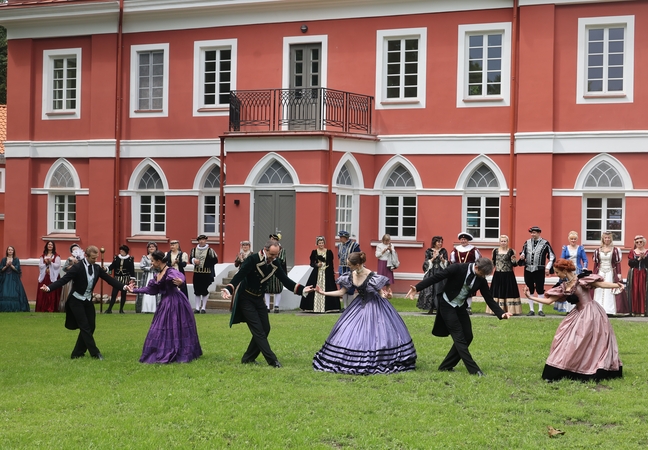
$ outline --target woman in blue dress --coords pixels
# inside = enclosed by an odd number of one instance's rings
[[[364,267],[366,256],[364,252],[356,252],[349,255],[348,260],[350,272],[338,278],[339,290],[331,292],[325,292],[317,288],[321,294],[329,296],[343,296],[352,286],[357,289],[358,295],[344,311],[334,326],[322,349],[317,352],[313,360],[314,370],[355,375],[368,375],[382,373],[391,373],[414,370],[417,356],[411,337],[403,320],[387,299],[392,297],[387,277],[378,275]]]
[[[150,280],[147,286],[142,288],[129,287],[131,292],[153,295],[161,294],[161,299],[154,316],[144,344],[143,352],[139,362],[146,363],[190,362],[202,355],[202,350],[199,342],[193,310],[187,298],[179,288],[185,281],[184,275],[172,268],[167,266],[164,260],[165,254],[159,250],[151,253],[152,265],[158,272],[154,278]]]
[[[20,262],[16,255],[14,247],[8,246],[6,250],[6,255],[0,262],[0,312],[30,312],[30,307],[28,301],[21,279],[21,275]]]

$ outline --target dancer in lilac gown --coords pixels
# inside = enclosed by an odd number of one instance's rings
[[[338,278],[339,290],[331,292],[324,292],[318,287],[318,293],[329,296],[342,296],[353,286],[357,289],[358,295],[340,317],[334,326],[322,349],[317,352],[313,360],[314,370],[336,373],[359,375],[366,375],[414,370],[417,356],[411,337],[403,320],[387,299],[391,297],[391,291],[386,277],[374,273],[364,267],[366,256],[363,251],[349,254],[348,261],[350,272]]]
[[[558,258],[553,266],[556,274],[562,281],[555,287],[547,291],[543,298],[531,297],[527,287],[524,292],[528,299],[549,305],[557,301],[567,301],[575,305],[574,309],[566,316],[557,329],[542,376],[546,381],[556,381],[563,378],[586,381],[592,380],[596,381],[622,377],[622,364],[619,358],[618,346],[614,332],[603,307],[593,300],[590,291],[595,288],[623,289],[623,283],[605,282],[600,275],[592,275],[585,271],[578,276],[575,275],[576,267],[572,261]]]
[[[202,352],[198,337],[194,315],[188,299],[178,287],[186,281],[184,275],[175,269],[168,267],[164,261],[164,252],[156,251],[151,254],[152,264],[155,269],[159,271],[146,287],[140,288],[128,287],[131,292],[153,295],[161,294],[161,299],[154,316],[147,336],[144,345],[140,363],[156,363],[189,362],[201,356]]]

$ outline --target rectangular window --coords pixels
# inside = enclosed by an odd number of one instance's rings
[[[466,197],[466,224],[465,229],[477,239],[498,239],[500,234],[500,201],[499,197]]]
[[[225,115],[229,113],[230,92],[236,89],[236,67],[237,39],[225,39],[223,40],[199,41],[194,42],[194,100],[194,116],[207,115]]]
[[[586,240],[599,242],[603,231],[611,231],[615,242],[622,242],[623,235],[622,231],[623,221],[623,198],[615,197],[610,197],[596,198],[592,197],[586,199]]]
[[[376,87],[377,109],[400,108],[425,108],[427,28],[415,28],[410,29],[381,30],[377,31],[377,52]]]
[[[69,49],[45,50],[43,54],[43,77],[42,120],[68,119],[75,119],[80,117],[81,75],[81,48]]]
[[[502,33],[496,33],[492,34],[468,35],[468,96],[501,96],[502,68]]]
[[[161,51],[153,51],[151,52],[142,52],[138,53],[138,69],[139,73],[138,78],[138,110],[142,111],[151,110],[156,110],[161,111],[163,107],[164,93],[164,53]]]
[[[579,18],[577,69],[577,103],[610,103],[633,102],[634,76],[634,16],[617,16],[611,17]]]
[[[416,224],[417,198],[409,196],[385,196],[385,233],[390,234],[392,238],[415,238],[416,234]]]
[[[131,45],[130,108],[130,117],[168,117],[169,58],[169,44],[152,44],[150,45]]]
[[[76,195],[58,194],[54,194],[54,230],[57,232],[74,232],[76,228]]]
[[[467,107],[508,106],[510,102],[511,22],[500,23],[459,25],[458,34],[457,99],[457,107]]]
[[[336,233],[341,230],[352,231],[352,202],[353,196],[346,194],[341,194],[336,196]]]
[[[166,214],[165,197],[164,195],[142,195],[140,198],[140,232],[145,233],[165,233],[165,218]]]
[[[216,234],[218,226],[217,221],[219,213],[218,208],[218,197],[215,195],[207,195],[204,197],[203,216],[203,233],[208,234]]]

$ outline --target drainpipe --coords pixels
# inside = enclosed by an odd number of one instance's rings
[[[328,165],[327,176],[328,184],[327,207],[327,211],[325,219],[326,229],[325,235],[328,242],[335,243],[335,197],[333,191],[333,184],[332,180],[333,170],[333,136],[329,135],[328,138]]]
[[[113,191],[114,196],[113,211],[114,223],[113,221],[114,237],[113,248],[115,252],[120,245],[121,240],[120,223],[121,213],[119,192],[120,172],[121,123],[122,103],[122,82],[123,36],[122,28],[123,22],[123,18],[124,0],[119,0],[119,12],[117,42],[116,81],[116,102],[115,125],[115,139],[116,143],[115,150],[114,182]]]
[[[224,263],[224,213],[225,201],[224,188],[225,180],[224,176],[225,154],[225,136],[220,136],[220,160],[219,175],[220,179],[219,188],[219,194],[220,198],[219,205],[219,250],[221,257],[221,259]]]
[[[514,226],[515,222],[514,194],[515,186],[515,134],[517,130],[518,105],[517,100],[517,95],[519,84],[518,74],[519,70],[518,54],[519,50],[519,7],[518,0],[514,0],[511,43],[512,47],[511,56],[511,75],[510,98],[511,103],[510,114],[510,129],[509,146],[510,150],[509,165],[509,218],[508,233],[510,242],[514,242],[515,238]]]

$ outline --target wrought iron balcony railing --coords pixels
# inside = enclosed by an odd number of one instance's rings
[[[250,132],[287,131],[334,131],[347,133],[372,134],[371,125],[373,105],[373,97],[359,94],[323,88],[297,89],[239,90],[230,92],[230,105],[229,130]]]

